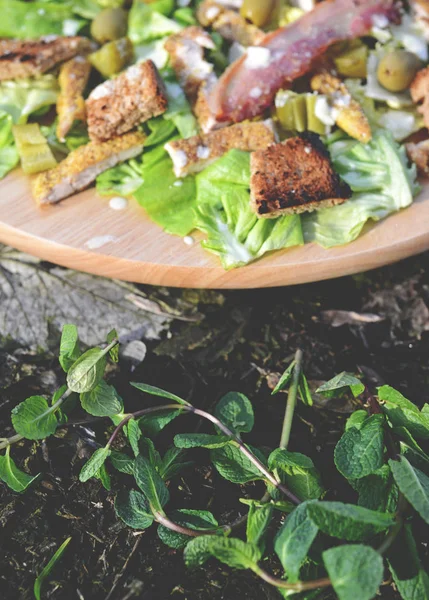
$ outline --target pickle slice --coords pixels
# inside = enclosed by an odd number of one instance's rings
[[[334,58],[335,65],[338,73],[345,77],[366,78],[367,74],[367,68],[368,50],[367,46],[363,45],[362,46],[351,49]]]
[[[326,127],[324,123],[316,116],[315,111],[317,96],[314,94],[307,94],[306,97],[307,123],[307,130],[311,131],[320,135],[325,134]]]
[[[38,124],[32,123],[33,124],[17,125],[13,126],[13,133],[16,145],[21,161],[22,168],[25,174],[32,174],[47,170],[55,167],[57,163],[45,137],[43,135]]]
[[[91,63],[104,77],[108,78],[120,72],[133,59],[133,46],[131,42],[128,38],[122,38],[108,43],[107,43],[94,53],[90,54],[88,58]]]

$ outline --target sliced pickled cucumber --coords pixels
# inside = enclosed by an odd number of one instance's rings
[[[306,94],[307,126],[308,130],[321,135],[325,134],[326,130],[325,124],[316,116],[315,111],[316,107],[317,95],[313,94]]]
[[[367,46],[364,45],[348,50],[339,55],[334,58],[335,65],[337,69],[338,73],[346,77],[354,78],[366,78],[367,74],[367,68],[368,50]]]
[[[282,91],[278,93],[276,100],[276,115],[282,126],[286,131],[295,132],[311,131],[320,134],[325,134],[325,125],[315,116],[315,108],[317,96],[309,93],[299,94],[289,91]]]
[[[105,77],[108,78],[118,73],[125,68],[133,58],[133,46],[131,42],[128,38],[122,38],[108,43],[95,52],[89,55],[89,60],[94,67]]]
[[[304,132],[307,128],[307,117],[306,94],[299,94],[294,98],[293,103],[293,111],[295,124],[295,128],[297,132]]]
[[[25,174],[32,174],[47,170],[55,167],[57,163],[45,137],[43,135],[38,124],[15,125],[13,128],[13,133],[16,145],[21,161],[22,168]]]

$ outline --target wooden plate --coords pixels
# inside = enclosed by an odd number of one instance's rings
[[[424,184],[423,191],[412,206],[369,228],[359,239],[348,245],[327,250],[312,244],[289,250],[275,252],[246,267],[225,272],[216,258],[199,247],[200,234],[193,235],[194,244],[188,247],[181,238],[166,234],[148,219],[143,209],[132,200],[124,211],[116,211],[110,208],[108,199],[100,197],[91,189],[52,207],[38,209],[31,198],[29,180],[17,169],[1,182],[0,203],[0,242],[60,265],[94,274],[136,282],[177,287],[222,288],[255,288],[297,284],[333,278],[378,267],[429,249],[429,182]]]

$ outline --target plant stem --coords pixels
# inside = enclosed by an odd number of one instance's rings
[[[259,577],[268,583],[278,588],[296,591],[297,592],[312,590],[320,588],[327,587],[331,585],[330,578],[322,578],[317,580],[311,581],[299,581],[295,583],[289,583],[286,581],[277,578],[268,573],[258,566],[254,571]]]
[[[23,439],[24,439],[22,435],[16,434],[16,435],[3,439],[3,440],[0,444],[0,450],[7,448],[13,444]]]
[[[289,389],[283,425],[279,448],[286,449],[289,443],[293,419],[295,409],[297,400],[297,395],[300,377],[301,375],[303,354],[301,350],[297,349],[295,356],[295,364],[293,371],[292,381]]]
[[[403,494],[400,491],[398,499],[398,505],[396,513],[396,521],[394,525],[390,528],[389,532],[384,539],[377,550],[381,555],[385,554],[389,549],[402,529],[405,511],[408,505],[407,501]]]
[[[202,530],[198,530],[182,526],[172,521],[165,515],[153,509],[151,505],[151,509],[155,519],[158,523],[171,530],[184,535],[191,537],[197,537],[205,535],[215,535],[221,530],[226,531],[230,531],[230,526],[221,526],[214,528],[210,528]]]

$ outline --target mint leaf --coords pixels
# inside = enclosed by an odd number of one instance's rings
[[[111,479],[104,463],[100,468],[98,472],[94,475],[94,478],[100,480],[103,486],[107,491],[111,491]]]
[[[298,383],[298,393],[301,400],[305,405],[309,406],[313,406],[313,400],[308,382],[305,375],[301,371]]]
[[[13,409],[11,413],[12,424],[16,432],[25,438],[32,440],[43,439],[53,434],[56,430],[58,423],[56,415],[54,414],[56,409],[49,405],[46,399],[40,396],[33,396],[28,398]]]
[[[353,427],[360,429],[364,423],[369,417],[368,413],[365,410],[361,409],[352,413],[346,422],[345,429],[347,430]]]
[[[161,463],[159,466],[158,471],[161,477],[166,481],[170,479],[179,473],[184,469],[193,464],[192,462],[186,461],[184,462],[178,459],[182,459],[186,454],[184,451],[174,447],[170,447],[167,451],[162,459]]]
[[[117,515],[125,524],[134,529],[146,529],[152,525],[154,519],[147,501],[145,497],[141,492],[134,490],[122,490],[117,496],[115,500],[115,511]]]
[[[79,393],[88,392],[97,386],[103,377],[106,365],[106,361],[105,352],[99,348],[92,348],[83,354],[70,368],[67,375],[67,383],[70,390]]]
[[[170,520],[179,525],[193,529],[203,531],[208,529],[212,530],[218,527],[218,523],[211,512],[201,510],[181,509],[172,512],[169,516]],[[163,543],[170,547],[178,550],[184,548],[190,540],[189,536],[175,532],[159,524],[158,529],[158,535]],[[219,530],[220,534],[223,531]]]
[[[380,554],[370,546],[360,545],[349,545],[333,548],[323,552],[323,560],[334,589],[338,596],[339,600],[371,600],[375,597],[380,586],[383,580],[383,560]]]
[[[236,445],[231,443],[221,448],[211,450],[210,454],[212,462],[220,475],[229,481],[239,484],[243,484],[252,481],[263,479],[263,476],[259,470],[239,449]],[[265,462],[264,457],[254,448],[247,446],[251,451],[256,454],[259,459]]]
[[[164,482],[149,460],[141,455],[136,458],[134,469],[134,475],[138,486],[142,490],[148,501],[151,508],[160,513],[163,513],[163,506],[169,501],[169,492]]]
[[[79,344],[78,331],[76,326],[71,324],[66,324],[63,326],[60,344],[59,362],[64,371],[67,372],[81,354]]]
[[[20,470],[10,456],[10,447],[8,447],[5,455],[0,455],[0,480],[4,482],[10,488],[14,491],[20,493],[24,491],[33,483],[38,479],[40,475],[32,476]]]
[[[139,441],[142,435],[141,429],[140,429],[138,421],[133,418],[128,421],[127,425],[126,434],[130,443],[132,449],[136,457],[139,455],[140,451],[139,445]]]
[[[324,491],[321,483],[320,476],[311,459],[303,454],[291,452],[283,449],[275,449],[269,457],[268,462],[270,468],[280,470],[282,475],[282,480],[300,499],[305,500],[316,499],[320,497]]]
[[[422,567],[418,554],[416,545],[410,525],[406,525],[400,533],[388,555],[388,564],[396,586],[403,600],[423,600],[429,597],[429,575]]]
[[[271,504],[265,504],[260,507],[256,507],[255,504],[251,504],[249,509],[246,530],[246,536],[247,542],[259,547],[262,552],[265,548],[264,539],[268,527],[272,519],[274,509]]]
[[[85,392],[80,395],[81,404],[83,409],[91,415],[103,417],[121,413],[123,410],[123,404],[114,387],[101,380],[95,388],[88,392]]]
[[[388,385],[384,385],[378,389],[378,397],[382,404],[382,409],[394,427],[405,426],[414,437],[424,439],[429,439],[429,417],[425,414],[420,412],[417,406],[408,400],[399,392]]]
[[[337,502],[317,502],[313,503],[309,503],[307,510],[309,516],[322,532],[334,537],[350,541],[359,541],[364,540],[392,526],[395,522],[394,518],[387,514],[371,510],[358,506]]]
[[[133,475],[134,471],[134,459],[123,453],[116,451],[111,451],[110,459],[113,466],[116,470],[125,474]]]
[[[202,536],[191,540],[185,548],[184,557],[185,562],[188,567],[201,566],[212,556],[230,567],[240,569],[256,569],[261,556],[259,549],[252,545],[244,542],[238,539],[215,536]]]
[[[80,473],[79,478],[80,482],[86,482],[91,478],[96,476],[111,452],[109,447],[102,447],[104,448],[97,449],[91,457],[83,467]]]
[[[190,405],[188,402],[172,393],[168,392],[157,387],[142,383],[131,382],[131,385],[137,389],[145,393],[156,396],[168,399],[183,405]]]
[[[349,480],[350,485],[359,493],[358,501],[358,505],[369,509],[394,513],[397,507],[398,495],[398,489],[393,478],[389,465],[384,464],[381,468],[372,474],[357,480]]]
[[[400,456],[398,461],[393,460],[389,460],[389,464],[391,468],[394,478],[401,492],[413,507],[420,515],[426,523],[429,523],[429,477],[417,468],[413,467],[410,463],[404,456]]]
[[[218,403],[215,410],[215,416],[224,424],[236,433],[248,433],[253,429],[254,423],[254,415],[252,405],[248,398],[243,394],[236,392],[230,392],[223,396]]]
[[[223,447],[231,441],[231,438],[227,436],[204,434],[179,434],[175,436],[174,441],[175,446],[179,448],[194,448],[199,447],[212,449]]]
[[[297,361],[293,360],[283,373],[280,378],[278,382],[271,395],[274,395],[283,390],[288,384],[291,381],[293,373],[293,370]]]
[[[158,471],[162,461],[160,453],[156,449],[153,441],[148,438],[143,438],[140,443],[141,450],[141,454],[146,457],[154,468]]]
[[[181,410],[171,410],[162,414],[158,414],[146,415],[139,419],[139,423],[144,432],[146,436],[154,437],[171,422],[176,418],[182,414],[183,414]]]
[[[405,442],[407,446],[419,454],[424,460],[429,461],[429,457],[426,453],[417,442],[408,429],[407,430],[405,426],[393,427],[393,433],[394,433]]]
[[[69,536],[57,550],[42,571],[35,581],[33,590],[36,600],[41,600],[41,588],[45,579],[47,578],[53,569],[56,564],[61,558],[72,538]]]
[[[365,390],[365,387],[359,379],[347,372],[342,372],[318,388],[315,392],[331,397],[343,391],[347,388],[349,388],[355,398],[358,396]]]
[[[300,504],[288,517],[276,535],[274,546],[275,551],[289,579],[294,580],[298,580],[300,569],[318,532],[318,528],[308,515],[307,508],[310,502],[314,502],[314,500]]]
[[[109,350],[109,355],[112,361],[116,363],[120,362],[119,361],[119,343],[117,343],[114,347]],[[109,344],[119,337],[117,332],[116,329],[112,329],[108,334],[107,337],[107,343]]]
[[[347,429],[335,447],[334,456],[335,464],[338,470],[348,479],[359,479],[374,472],[383,465],[384,440],[383,424],[384,426],[384,419],[383,415],[376,414],[371,416],[363,423],[359,429],[355,427],[351,427]]]

